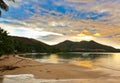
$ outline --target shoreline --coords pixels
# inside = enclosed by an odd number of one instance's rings
[[[59,64],[45,63],[41,63],[32,59],[20,57],[18,55],[15,57],[14,57],[11,55],[10,57],[2,60],[0,60],[0,67],[7,65],[12,65],[18,67],[18,68],[11,70],[9,70],[1,71],[1,67],[0,70],[0,76],[9,75],[27,74],[32,74],[34,75],[36,79],[94,79],[105,78],[107,79],[114,78],[112,77],[106,73],[101,71],[96,70],[89,68],[81,66],[77,66],[70,64],[60,63],[62,64],[57,63]]]

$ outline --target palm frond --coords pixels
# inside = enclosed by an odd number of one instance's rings
[[[8,11],[9,7],[8,6],[4,1],[5,0],[0,0],[0,17],[2,12],[1,13],[1,9],[7,11]],[[15,2],[15,0],[11,0],[14,2]]]
[[[8,11],[8,7],[6,3],[2,0],[0,0],[0,8],[6,11]]]

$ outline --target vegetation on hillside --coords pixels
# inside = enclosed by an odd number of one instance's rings
[[[53,47],[39,41],[33,39],[21,37],[12,36],[14,43],[14,47],[16,51],[17,49],[18,53],[22,53],[31,52],[29,53],[34,52],[47,53],[52,53],[60,51],[58,50],[60,49],[53,48]]]
[[[63,52],[120,52],[120,49],[116,49],[110,46],[104,45],[96,42],[92,40],[90,41],[84,41],[78,42],[74,42],[67,40],[65,41],[60,43],[54,46],[54,47],[59,49]]]

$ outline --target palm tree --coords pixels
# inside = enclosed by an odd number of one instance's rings
[[[4,9],[2,10],[8,11],[8,9],[9,9],[7,4],[2,0],[0,0],[0,9]],[[0,11],[0,17],[1,15],[1,10]],[[14,0],[11,1],[16,2]]]

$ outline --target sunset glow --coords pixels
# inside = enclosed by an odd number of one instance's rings
[[[9,11],[7,12],[3,11],[2,16],[0,20],[0,26],[9,32],[9,35],[24,37],[33,38],[46,43],[50,45],[53,45],[66,40],[78,41],[87,40],[87,41],[94,40],[101,43],[115,47],[120,48],[120,18],[119,10],[120,8],[120,1],[118,0],[112,1],[114,0],[106,0],[108,1],[102,0],[97,0],[99,1],[93,0],[24,0],[16,0],[16,2],[15,3],[8,0],[6,0],[6,2],[9,6]]]

